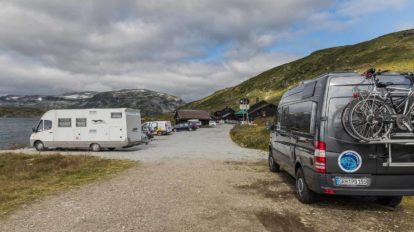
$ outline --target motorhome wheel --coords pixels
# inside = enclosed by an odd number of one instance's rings
[[[38,140],[35,144],[35,149],[38,151],[43,151],[45,148],[43,142],[39,141]]]
[[[99,152],[101,149],[100,145],[95,143],[90,146],[91,150],[95,152]]]

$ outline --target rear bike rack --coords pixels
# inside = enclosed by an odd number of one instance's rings
[[[385,167],[414,167],[414,162],[393,162],[392,155],[392,144],[409,145],[414,145],[414,135],[411,133],[402,133],[398,134],[393,134],[394,136],[401,137],[413,137],[410,139],[406,139],[408,138],[402,139],[395,139],[389,138],[383,139],[376,141],[360,141],[361,143],[370,144],[384,144],[385,146],[388,150],[388,157],[387,161],[383,163],[384,168]]]

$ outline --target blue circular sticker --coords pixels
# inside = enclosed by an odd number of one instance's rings
[[[357,152],[353,151],[345,151],[339,156],[338,161],[339,166],[344,172],[353,173],[351,172],[356,172],[360,168],[362,164],[362,160],[360,155]]]

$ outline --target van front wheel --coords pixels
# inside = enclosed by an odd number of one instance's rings
[[[43,142],[39,141],[38,140],[35,144],[35,149],[38,151],[44,151],[45,149]]]
[[[269,150],[268,164],[269,168],[270,171],[276,173],[276,172],[280,172],[280,168],[279,164],[277,164],[274,160],[273,155],[272,157],[272,152]]]
[[[101,146],[99,144],[95,143],[93,145],[92,143],[90,147],[91,151],[95,152],[99,152],[101,150]]]
[[[296,183],[295,188],[296,192],[296,196],[299,201],[305,204],[311,204],[315,202],[316,200],[316,194],[309,189],[306,183],[304,175],[302,168],[299,168],[296,173]]]

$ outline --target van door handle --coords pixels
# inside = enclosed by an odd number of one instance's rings
[[[53,134],[53,132],[48,132],[51,134]]]

